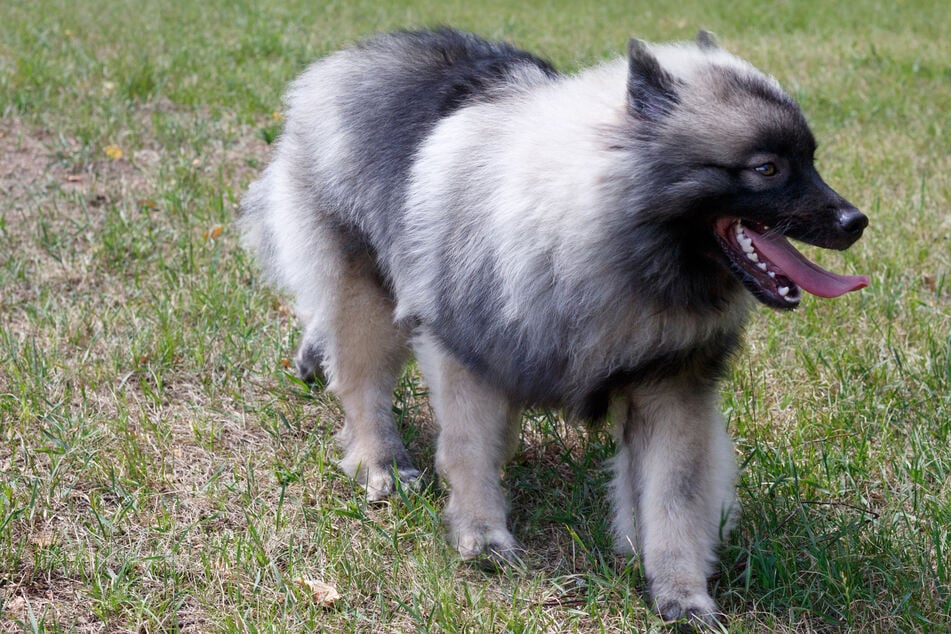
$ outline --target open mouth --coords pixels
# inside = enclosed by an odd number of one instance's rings
[[[783,235],[757,223],[736,218],[719,218],[714,225],[714,230],[723,250],[741,279],[756,297],[766,304],[779,309],[794,309],[801,301],[801,289],[824,298],[833,298],[868,286],[868,277],[840,275],[824,270],[795,249]]]

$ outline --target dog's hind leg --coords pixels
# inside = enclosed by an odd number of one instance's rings
[[[365,486],[369,500],[380,500],[394,492],[394,475],[407,484],[419,477],[399,436],[392,413],[392,393],[408,354],[407,331],[394,323],[394,303],[382,282],[373,258],[363,240],[320,209],[325,205],[315,194],[311,177],[299,174],[279,156],[261,181],[253,185],[248,197],[249,212],[265,226],[255,236],[267,267],[283,286],[295,296],[295,311],[305,331],[295,359],[300,376],[306,380],[326,376],[327,389],[337,396],[344,411],[345,424],[336,437],[344,453],[338,464],[343,471]]]
[[[349,266],[336,282],[330,324],[322,340],[323,363],[328,375],[328,389],[338,397],[345,413],[345,423],[337,438],[345,454],[339,463],[340,468],[366,488],[369,499],[379,501],[394,492],[394,473],[403,483],[411,483],[419,477],[400,438],[392,413],[393,390],[407,356],[406,334],[393,320],[393,302],[369,267]]]
[[[614,523],[616,546],[623,550],[636,543],[648,581],[651,596],[658,611],[664,619],[716,622],[716,607],[707,590],[707,580],[716,559],[716,548],[731,527],[731,518],[736,510],[734,485],[736,466],[732,445],[716,407],[716,390],[679,379],[632,390],[613,409],[619,453],[614,463],[615,477],[612,487],[617,515]],[[636,528],[628,515],[633,507],[637,516],[636,535],[629,534]]]
[[[344,425],[337,435],[337,440],[344,454],[338,463],[339,467],[365,487],[369,499],[375,501],[388,497],[395,489],[394,474],[401,482],[409,484],[418,478],[419,472],[413,465],[398,432],[392,413],[393,390],[408,354],[407,335],[393,320],[393,302],[379,281],[371,262],[345,257],[346,261],[322,282],[321,306],[305,324],[303,337],[296,358],[298,370],[305,380],[326,375],[326,388],[338,398],[344,413]]]
[[[394,492],[394,467],[401,481],[413,481],[418,475],[398,434],[392,413],[392,392],[408,353],[407,332],[394,323],[394,303],[383,284],[372,254],[364,239],[328,211],[334,203],[316,186],[313,174],[308,170],[309,158],[295,155],[293,142],[288,142],[259,181],[253,183],[243,203],[245,242],[254,248],[270,276],[295,297],[295,311],[303,327],[303,337],[296,356],[297,370],[305,381],[326,376],[327,388],[340,399],[346,422],[337,437],[345,453],[338,466],[366,487],[369,499],[378,500]]]
[[[449,497],[444,516],[448,528],[450,541],[465,560],[485,556],[496,562],[515,560],[518,547],[506,524],[507,504],[500,480],[501,467],[511,456],[518,440],[519,410],[513,407],[503,395],[474,376],[427,334],[423,334],[414,339],[414,349],[430,391],[430,401],[440,428],[435,459],[437,472],[443,477],[449,487]]]

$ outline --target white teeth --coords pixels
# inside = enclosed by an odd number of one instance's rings
[[[760,262],[760,258],[753,245],[752,239],[746,234],[740,221],[734,223],[734,231],[737,243],[741,248],[748,260],[756,264],[757,268],[765,273],[772,279],[776,280],[776,273],[768,269],[768,262]],[[790,294],[791,290],[790,287],[782,286],[777,289],[778,295],[786,300],[786,302],[792,304],[799,301],[799,293]]]

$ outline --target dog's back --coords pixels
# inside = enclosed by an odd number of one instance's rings
[[[333,217],[341,230],[353,233],[349,238],[381,250],[392,244],[398,212],[404,201],[407,178],[417,148],[437,122],[471,101],[487,100],[549,80],[557,75],[549,63],[505,43],[489,42],[463,32],[446,28],[434,31],[405,31],[380,35],[317,62],[295,81],[287,97],[287,125],[280,139],[277,160],[285,163],[290,175],[312,183],[310,205],[299,205],[298,225],[314,220],[307,217],[316,209]],[[262,234],[258,221],[266,220],[273,202],[268,199],[271,180],[279,170],[272,167],[261,181],[253,186],[243,204],[249,242],[268,260],[274,249],[267,247],[275,236]],[[267,266],[280,278],[280,267]]]

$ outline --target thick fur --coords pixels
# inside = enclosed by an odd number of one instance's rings
[[[527,405],[563,408],[576,418],[610,418],[619,450],[613,464],[614,533],[618,550],[640,552],[656,607],[664,617],[712,620],[716,608],[705,587],[721,540],[735,516],[733,450],[717,408],[717,383],[739,339],[753,299],[710,231],[712,219],[727,212],[790,228],[789,234],[820,243],[835,231],[832,204],[817,210],[794,174],[778,185],[764,186],[746,167],[764,151],[811,175],[814,142],[799,108],[772,79],[718,47],[706,33],[690,44],[648,45],[632,39],[627,56],[570,77],[557,74],[548,63],[512,47],[446,29],[381,35],[315,63],[293,84],[287,98],[287,123],[272,162],[244,199],[244,235],[273,281],[292,295],[304,332],[296,363],[304,377],[324,373],[345,411],[340,466],[379,500],[393,491],[395,475],[408,484],[418,477],[390,415],[392,388],[410,351],[414,352],[430,388],[431,404],[441,427],[435,465],[451,489],[446,514],[451,540],[464,557],[512,558],[518,546],[506,525],[506,502],[498,477],[518,438],[519,409]]]

